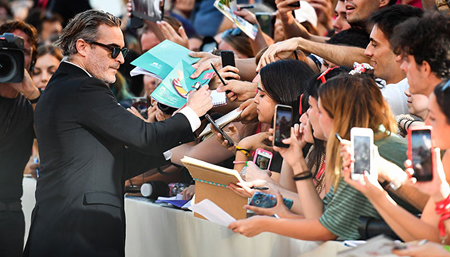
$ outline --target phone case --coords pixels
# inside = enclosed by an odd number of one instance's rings
[[[284,105],[278,104],[275,106],[274,125],[273,127],[275,132],[274,134],[273,141],[273,145],[276,146],[286,148],[290,146],[283,143],[282,144],[282,140],[286,138],[290,137],[290,133],[293,121],[292,118],[293,117],[292,112],[292,107],[287,105]],[[279,117],[280,115],[279,113],[283,111],[288,112],[289,114],[289,120],[285,120],[285,123],[283,120],[283,116]]]
[[[430,181],[432,180],[433,172],[434,168],[435,170],[434,151],[432,151],[433,147],[432,134],[432,127],[430,126],[415,126],[410,128],[409,129],[407,134],[408,142],[408,150],[407,148],[408,155],[408,159],[411,160],[414,171],[413,177],[414,177],[419,181]],[[427,152],[431,153],[430,154],[429,156],[431,160],[431,164],[428,169],[424,172],[421,172],[416,168],[417,160],[414,159],[413,152],[413,133],[416,133],[420,131],[429,131],[430,139],[430,144],[428,148],[427,146]],[[423,163],[419,163],[419,164],[421,168]],[[422,155],[426,152],[422,152],[424,153],[419,155]]]
[[[254,159],[253,161],[260,169],[267,170],[270,168],[271,163],[273,155],[271,152],[260,148],[258,148],[257,150],[256,148]],[[264,164],[262,168],[261,163],[261,157],[269,159],[269,161]]]
[[[270,208],[274,207],[277,203],[276,197],[273,195],[268,194],[256,191],[255,193],[251,199],[250,205],[258,207],[266,208]],[[291,199],[283,198],[283,201],[287,208],[290,209],[292,208],[293,202]]]
[[[370,176],[377,176],[377,170],[374,166],[375,164],[373,160],[373,131],[369,128],[363,128],[355,127],[351,129],[351,141],[352,155],[352,159],[355,160],[351,165],[351,173],[352,179],[357,180],[360,178],[358,177],[362,175],[364,170],[368,171]],[[369,151],[367,156],[366,151]]]

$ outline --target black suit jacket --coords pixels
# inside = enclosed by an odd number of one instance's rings
[[[36,190],[36,205],[33,211],[31,228],[24,256],[123,256],[125,236],[124,207],[124,181],[151,168],[159,166],[166,162],[162,153],[180,144],[194,139],[189,122],[183,114],[177,114],[164,122],[146,123],[119,106],[109,87],[99,80],[88,76],[86,72],[71,64],[63,62],[50,81],[35,110],[35,124],[41,159],[41,168]]]

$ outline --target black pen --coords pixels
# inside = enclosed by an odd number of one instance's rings
[[[240,10],[245,9],[251,9],[255,7],[254,5],[245,5],[241,6],[238,6],[238,7]]]
[[[216,69],[214,65],[211,63],[211,65],[214,71],[220,80],[223,84],[224,86],[227,85]]]
[[[254,186],[249,189],[262,190],[267,190],[270,188],[266,187],[258,187]]]

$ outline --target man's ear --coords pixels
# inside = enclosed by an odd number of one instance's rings
[[[401,54],[397,55],[396,54],[395,61],[397,62],[401,62],[403,58]]]
[[[421,64],[419,69],[427,76],[430,76],[428,75],[433,74],[433,72],[430,65],[427,61],[423,60],[425,61],[422,61],[422,66]]]
[[[87,55],[87,51],[91,50],[89,49],[91,48],[87,49],[89,44],[87,43],[82,39],[78,39],[76,43],[76,45],[77,53],[84,57],[88,56]]]
[[[380,4],[379,2],[379,8],[382,8],[388,6],[390,1],[388,0],[379,0]]]

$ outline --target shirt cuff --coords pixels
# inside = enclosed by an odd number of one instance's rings
[[[188,120],[191,126],[192,132],[193,132],[199,128],[201,124],[201,122],[198,116],[197,115],[190,107],[186,106],[180,111],[178,112],[184,115]]]
[[[172,151],[170,150],[167,151],[163,153],[163,154],[165,158],[165,160],[169,161],[171,159],[172,155]]]

